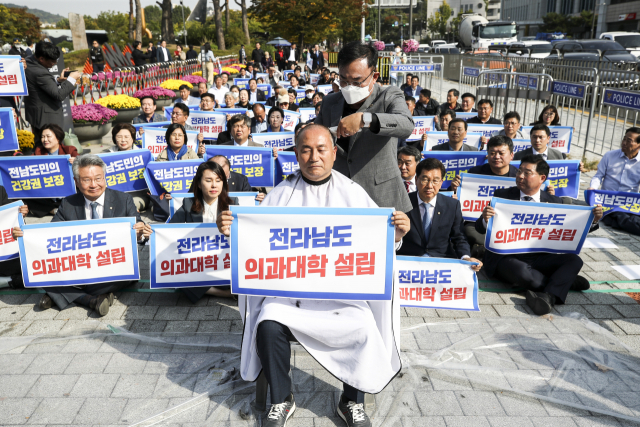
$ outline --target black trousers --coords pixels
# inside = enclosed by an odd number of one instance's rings
[[[49,215],[52,210],[59,207],[61,203],[62,199],[37,198],[39,199],[27,199],[23,201],[28,207],[31,214],[36,217],[41,218],[47,215]]]
[[[503,281],[524,287],[529,290],[544,292],[554,295],[559,303],[564,303],[571,286],[581,269],[583,262],[579,256],[572,254],[557,254],[544,253],[540,254],[521,254],[505,256],[497,265],[496,276]]]
[[[614,212],[603,217],[602,221],[607,225],[617,229],[620,229],[631,234],[640,235],[640,216],[635,214],[620,212]]]
[[[0,276],[12,276],[21,274],[21,266],[19,257],[11,260],[1,261],[0,264]]]
[[[271,392],[271,400],[272,404],[282,403],[291,392],[291,380],[289,375],[291,351],[289,342],[296,340],[288,327],[277,322],[268,320],[262,322],[258,325],[257,336],[257,346],[258,354],[266,376]],[[343,382],[343,393],[344,397],[351,401],[358,403],[364,403],[364,393]]]
[[[153,207],[153,213],[154,217],[157,221],[161,221],[163,222],[167,220],[170,214],[170,207],[169,200],[165,197],[150,195],[150,200]]]
[[[119,281],[117,282],[109,282],[87,285],[82,288],[78,288],[71,286],[49,287],[44,288],[46,292],[59,309],[63,310],[72,306],[72,303],[78,299],[87,295],[95,296],[119,291],[135,282],[133,281]]]
[[[477,232],[475,228],[475,222],[465,221],[464,224],[464,232],[466,236],[468,242],[470,246],[477,244],[484,246],[485,239],[485,235]]]
[[[96,73],[100,72],[104,72],[104,63],[99,63],[101,64],[95,63],[92,64],[93,68],[93,72]]]

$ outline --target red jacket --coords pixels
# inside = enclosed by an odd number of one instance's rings
[[[73,146],[67,146],[60,144],[59,147],[58,154],[60,155],[64,155],[68,154],[72,157],[76,157],[79,155],[76,148]],[[47,151],[42,147],[36,147],[33,153],[35,155],[47,155]]]

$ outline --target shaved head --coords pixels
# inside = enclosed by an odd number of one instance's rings
[[[302,129],[296,138],[295,154],[299,164],[301,174],[307,179],[311,181],[320,181],[330,177],[332,168],[336,158],[337,148],[333,137],[328,129],[324,126],[317,124],[311,124]]]

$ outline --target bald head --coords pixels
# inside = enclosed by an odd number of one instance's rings
[[[317,124],[311,124],[302,129],[296,137],[296,146],[295,150],[301,173],[307,179],[311,181],[321,181],[329,177],[336,158],[337,149],[330,131],[324,126]]]
[[[323,139],[325,137],[329,139],[331,146],[335,145],[335,141],[331,133],[328,128],[322,125],[318,124],[308,124],[300,129],[297,134],[295,143],[297,148],[299,142],[303,141],[303,137],[306,132],[312,132],[313,136],[314,134],[316,139],[319,135]]]

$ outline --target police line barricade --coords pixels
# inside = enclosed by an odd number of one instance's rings
[[[559,197],[569,197],[578,200],[581,174],[579,160],[547,160],[550,171],[544,186],[553,185],[555,191],[555,195]],[[521,161],[514,161],[510,163],[516,167],[520,166]]]
[[[283,181],[290,175],[294,173],[299,169],[299,165],[296,156],[294,152],[279,152],[276,161],[276,166],[274,182],[274,186],[276,186]]]
[[[265,147],[272,148],[277,148],[280,150],[295,146],[294,136],[294,132],[262,132],[258,133],[252,134],[252,138],[253,142]]]
[[[226,114],[218,111],[192,111],[186,121],[187,124],[198,130],[198,132],[203,134],[205,140],[217,140],[219,133],[227,130],[227,125]]]
[[[485,248],[490,251],[501,254],[537,253],[542,252],[579,254],[594,219],[593,207],[583,206],[517,201],[498,198],[494,197],[491,202],[495,215],[489,219],[485,241]]]
[[[112,218],[25,225],[20,214],[19,219],[24,236],[18,238],[22,274],[25,287],[73,286],[116,281],[135,280],[140,279],[139,270],[136,232],[133,228],[136,218]]]
[[[142,136],[142,148],[149,151],[154,161],[162,152],[169,147],[165,137],[167,130],[163,128],[149,127],[145,126],[143,135]],[[199,143],[197,139],[198,133],[197,131],[187,131],[187,139],[186,146],[197,152]]]
[[[182,206],[185,198],[193,198],[195,193],[172,193],[169,202],[169,216],[165,223],[170,223],[171,219]],[[238,198],[239,206],[259,206],[260,203],[256,199],[259,193],[257,192],[229,192],[228,195],[231,198],[235,197]]]
[[[426,132],[427,138],[426,142],[423,147],[423,151],[430,151],[434,146],[445,143],[449,142],[448,132],[444,131],[439,131],[433,132]],[[481,149],[481,138],[484,134],[477,132],[468,132],[466,137],[464,138],[463,143],[479,149]]]
[[[467,221],[473,221],[477,220],[486,206],[490,204],[495,191],[499,189],[512,187],[516,185],[514,177],[506,177],[461,173],[461,184],[458,190],[458,196],[461,206],[463,219]]]
[[[0,55],[0,96],[29,96],[23,64],[20,62],[22,58],[18,55]]]
[[[462,310],[471,311],[480,311],[478,303],[478,283],[477,276],[470,266],[478,264],[461,260],[441,258],[398,256],[395,264],[396,276],[396,297],[400,302],[400,306],[407,307],[416,307],[434,309]]]
[[[19,150],[19,143],[16,130],[13,109],[11,108],[0,108],[0,152]],[[0,88],[2,88],[1,82],[0,80]]]
[[[290,131],[294,131],[295,127],[299,123],[301,115],[300,113],[288,110],[284,110],[284,120],[282,125],[286,130]]]
[[[609,72],[600,74],[600,81],[593,98],[599,100],[598,111],[594,113],[590,130],[591,134],[586,136],[586,144],[587,150],[592,151],[598,154],[603,154],[607,151],[619,148],[620,143],[629,127],[638,126],[640,110],[640,96],[637,85],[640,80],[640,72],[627,72],[621,73]],[[619,85],[625,85],[626,89],[618,89]],[[616,88],[609,87],[615,84]]]
[[[201,158],[197,160],[187,160],[165,161],[160,162],[152,161],[148,163],[144,173],[144,177],[151,195],[159,196],[165,193],[180,192],[188,192],[191,186],[192,180],[196,173],[198,168],[203,161]]]
[[[417,116],[412,118],[414,122],[414,129],[411,135],[405,141],[414,141],[421,140],[423,134],[430,132],[435,130],[435,116]]]
[[[62,198],[76,193],[76,189],[69,155],[49,155],[45,156],[32,156],[0,157],[0,181],[5,188],[9,199],[42,198]]]
[[[601,205],[605,216],[611,213],[618,212],[640,215],[640,193],[626,192],[621,192],[606,190],[585,190],[585,201],[591,206]]]
[[[18,242],[13,239],[12,228],[20,226],[19,216],[22,216],[19,211],[20,206],[24,205],[22,201],[17,201],[1,206],[0,207],[0,261],[4,261],[17,258],[19,257],[19,249]]]
[[[461,95],[466,92],[475,93],[478,85],[478,78],[480,75],[480,71],[484,70],[484,63],[480,61],[480,64],[472,64],[475,65],[481,65],[479,66],[466,66],[464,63],[466,58],[462,58],[460,62],[459,83],[459,90]]]
[[[317,299],[362,300],[392,300],[395,237],[395,232],[390,220],[393,210],[388,208],[244,207],[230,206],[234,218],[231,228],[232,292],[238,294]]]
[[[153,232],[150,238],[150,289],[175,288],[185,288],[205,286],[222,286],[230,284],[230,250],[228,238],[220,233],[215,223],[179,223],[174,224],[151,224]]]
[[[551,134],[548,146],[557,150],[565,154],[569,154],[573,135],[573,127],[569,126],[549,126]],[[530,139],[531,130],[534,126],[522,126],[521,130],[524,139]]]
[[[316,118],[315,108],[311,107],[312,108],[299,108],[300,118],[300,122],[302,123],[306,123]]]
[[[415,63],[399,64],[394,64],[392,60],[383,64],[380,70],[381,77],[396,77],[396,86],[401,86],[405,81],[408,73],[418,77],[420,86],[424,88],[430,88],[434,90],[437,84],[439,92],[442,93],[443,76],[444,66],[444,56],[440,55],[421,55],[418,57],[409,57],[407,61]],[[393,84],[393,79],[389,82]]]
[[[463,173],[467,173],[469,169],[475,166],[483,165],[486,161],[487,152],[482,151],[459,151],[455,152],[443,151],[430,151],[421,153],[423,158],[436,158],[442,162],[446,170],[441,187],[443,189],[447,189],[456,176]]]
[[[144,172],[148,163],[151,161],[151,153],[147,150],[139,149],[119,152],[107,153],[99,153],[98,156],[106,163],[106,172],[105,179],[108,188],[119,191],[126,192],[137,191],[147,189],[147,185],[144,176]]]
[[[532,147],[530,139],[514,139],[512,140],[514,148],[513,150],[514,154],[518,152]]]
[[[253,187],[270,187],[274,186],[274,173],[273,148],[257,147],[244,147],[213,145],[206,147],[206,152],[205,161],[217,155],[223,155],[228,159],[231,166],[230,170],[244,175],[248,178],[249,184]]]
[[[331,84],[327,84],[329,85],[319,85],[316,87],[316,91],[326,96],[328,94],[333,92],[333,88]]]

